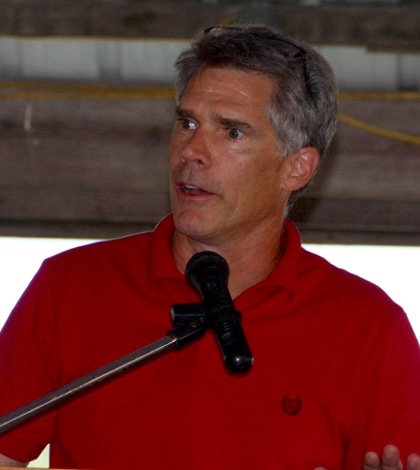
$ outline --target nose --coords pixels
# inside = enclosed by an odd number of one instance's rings
[[[189,136],[189,138],[184,141],[180,149],[180,158],[183,163],[188,163],[186,162],[194,163],[200,166],[208,166],[211,161],[211,148],[208,136],[202,128],[198,128],[192,132]]]

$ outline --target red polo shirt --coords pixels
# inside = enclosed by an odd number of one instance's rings
[[[404,460],[409,452],[420,452],[420,349],[404,313],[377,287],[332,265],[302,248],[298,232],[288,220],[285,225],[285,250],[277,267],[266,280],[255,285],[235,299],[235,306],[243,315],[242,325],[256,361],[248,374],[235,376],[226,371],[211,332],[182,349],[167,353],[0,436],[0,453],[21,461],[34,460],[48,442],[51,446],[51,467],[70,468],[206,469],[257,469],[312,470],[319,465],[331,470],[360,469],[364,451],[379,450],[390,442],[400,447]],[[174,224],[169,216],[154,231],[74,249],[45,261],[0,334],[0,411],[1,415],[160,338],[171,328],[170,306],[200,300],[176,267],[169,244]]]

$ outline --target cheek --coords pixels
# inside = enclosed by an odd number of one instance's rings
[[[174,139],[171,139],[169,146],[169,154],[168,163],[169,171],[172,172],[176,167],[179,163],[180,160],[179,155],[179,147]]]
[[[277,157],[264,160],[258,160],[257,163],[244,174],[242,179],[244,188],[246,188],[247,201],[254,206],[258,204],[267,206],[276,205],[280,199],[282,191],[281,192],[283,173],[283,166],[281,162],[281,157],[275,156]]]
[[[279,170],[266,163],[258,162],[257,164],[251,165],[237,166],[233,168],[230,174],[230,178],[226,178],[227,184],[229,191],[233,198],[237,198],[236,203],[248,206],[248,209],[251,210],[265,201],[275,198],[280,191],[281,184],[280,179]]]
[[[249,165],[248,172],[248,178],[253,180],[255,186],[265,186],[268,191],[273,185],[279,188],[284,171],[283,159],[278,154],[274,154],[271,152],[267,152],[261,151],[254,160],[252,165]]]

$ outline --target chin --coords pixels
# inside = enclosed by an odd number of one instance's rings
[[[201,217],[196,214],[189,214],[185,214],[181,215],[174,214],[173,216],[175,228],[179,233],[189,238],[200,240],[204,240],[210,237],[213,231],[209,224],[208,218]]]

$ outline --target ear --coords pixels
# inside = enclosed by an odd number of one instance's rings
[[[286,158],[286,165],[285,174],[282,183],[282,189],[287,192],[293,192],[305,186],[313,177],[318,167],[320,158],[318,150],[314,147],[304,147],[291,156]]]

